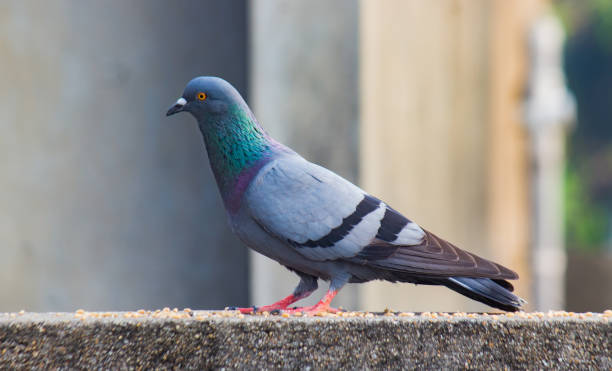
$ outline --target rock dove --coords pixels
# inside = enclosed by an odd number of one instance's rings
[[[292,294],[273,304],[257,308],[237,308],[244,313],[265,311],[336,312],[329,304],[345,283],[361,283],[374,280],[445,286],[472,299],[506,311],[517,311],[525,301],[512,293],[513,287],[507,280],[517,279],[518,275],[510,269],[462,250],[422,228],[389,205],[324,167],[311,163],[289,148],[270,137],[258,122],[245,101],[233,86],[219,77],[196,77],[188,83],[182,95],[167,112],[167,116],[184,111],[193,115],[198,122],[212,169],[234,233],[250,248],[282,264],[301,278]],[[330,282],[329,289],[322,300],[310,307],[290,308],[291,304],[310,295],[317,287],[319,278]]]

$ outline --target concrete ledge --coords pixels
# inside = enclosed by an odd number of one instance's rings
[[[221,368],[383,368],[387,369],[408,368],[431,369],[466,368],[475,369],[550,369],[612,369],[612,311],[601,314],[540,313],[500,315],[425,313],[389,313],[378,315],[359,313],[346,313],[341,316],[307,317],[262,315],[245,317],[234,312],[176,311],[166,310],[153,312],[101,313],[0,313],[0,369],[33,368],[121,369],[186,368],[198,369]]]

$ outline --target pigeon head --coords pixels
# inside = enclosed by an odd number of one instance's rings
[[[191,113],[196,119],[203,137],[211,166],[223,198],[229,206],[242,191],[247,179],[254,174],[257,170],[278,153],[289,151],[286,147],[270,138],[257,121],[246,103],[235,88],[223,79],[216,77],[205,76],[195,78],[188,83],[182,95],[168,111],[167,116],[183,111]]]
[[[191,113],[200,123],[204,123],[210,120],[218,121],[219,117],[226,115],[231,111],[236,109],[249,111],[246,104],[236,89],[230,84],[221,78],[209,76],[203,76],[192,79],[187,85],[182,95],[176,102],[167,112],[167,116],[183,111]]]

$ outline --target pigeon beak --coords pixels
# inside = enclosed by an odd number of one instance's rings
[[[184,107],[187,102],[182,96],[181,98],[179,98],[173,106],[167,111],[166,116],[170,116],[174,114],[182,111]]]

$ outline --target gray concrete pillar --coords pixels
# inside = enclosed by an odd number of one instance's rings
[[[181,93],[186,82],[195,75],[221,75],[245,94],[247,74],[245,1],[117,1],[74,1],[3,1],[0,7],[0,98],[0,303],[0,311],[25,309],[39,311],[72,310],[78,307],[97,310],[172,307],[222,308],[226,305],[247,304],[247,251],[231,234],[195,121],[186,115],[166,119],[165,110]]]
[[[330,2],[324,1],[253,0],[250,7],[251,41],[251,106],[259,120],[272,136],[290,146],[311,161],[325,166],[352,181],[357,181],[358,155],[358,10],[359,2],[348,0]],[[268,304],[291,292],[298,281],[298,277],[275,262],[253,253],[251,263],[251,299],[254,304]],[[357,298],[356,290],[350,286],[343,289],[333,304],[356,309]],[[313,303],[319,300],[327,288],[325,283],[322,288],[303,303]]]

